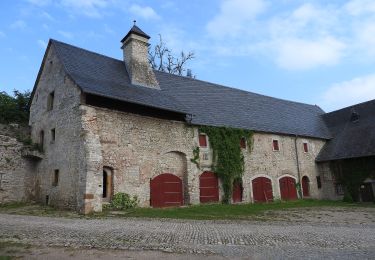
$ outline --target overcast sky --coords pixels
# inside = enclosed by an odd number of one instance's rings
[[[12,89],[31,90],[34,84],[48,40],[52,38],[115,58],[122,59],[120,41],[130,28],[135,18],[139,27],[151,36],[151,45],[158,40],[158,34],[162,35],[168,46],[177,53],[182,50],[195,52],[196,59],[188,65],[199,79],[284,99],[320,105],[326,112],[375,98],[375,0],[330,1],[274,0],[202,0],[174,1],[162,0],[158,1],[84,0],[0,0],[0,91],[11,93]]]

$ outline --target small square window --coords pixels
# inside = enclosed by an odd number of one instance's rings
[[[342,184],[340,183],[336,183],[335,186],[335,191],[337,195],[344,195],[344,189]]]
[[[59,170],[57,169],[55,169],[54,172],[52,186],[56,186],[54,187],[58,186],[59,178]]]
[[[207,147],[207,136],[204,134],[199,134],[199,146],[202,147]]]
[[[55,128],[53,129],[51,129],[51,142],[54,143],[55,141]]]
[[[309,148],[308,150],[308,144],[309,143],[305,142],[303,144],[303,149],[305,153],[308,153]]]
[[[54,101],[54,92],[51,92],[48,97],[47,104],[47,110],[49,111],[53,109]]]
[[[241,149],[246,149],[246,140],[243,136],[240,140],[240,145]]]
[[[277,140],[273,140],[273,151],[279,151],[280,150],[279,147],[279,141]]]

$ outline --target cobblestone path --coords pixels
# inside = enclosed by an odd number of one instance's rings
[[[261,259],[304,258],[313,259],[330,258],[353,259],[375,259],[375,225],[371,223],[367,224],[334,224],[277,222],[217,221],[167,220],[114,218],[106,219],[78,219],[43,217],[0,214],[0,240],[12,240],[35,245],[95,248],[143,250],[161,250],[165,252],[182,253],[189,253],[230,257]]]

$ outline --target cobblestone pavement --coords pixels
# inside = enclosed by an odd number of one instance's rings
[[[348,224],[288,222],[216,221],[169,220],[115,218],[107,219],[78,219],[43,217],[0,214],[0,240],[11,240],[34,245],[116,249],[137,250],[160,250],[164,252],[179,253],[186,257],[186,254],[197,254],[201,256],[220,256],[234,258],[268,259],[297,258],[317,259],[326,258],[355,259],[375,259],[375,223],[357,224]]]

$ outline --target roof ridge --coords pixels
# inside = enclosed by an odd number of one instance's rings
[[[324,114],[327,115],[328,115],[339,112],[340,111],[342,111],[346,109],[353,108],[358,106],[363,105],[367,103],[375,102],[375,99],[371,99],[373,100],[370,100],[359,103],[347,106],[348,107],[341,108]]]

